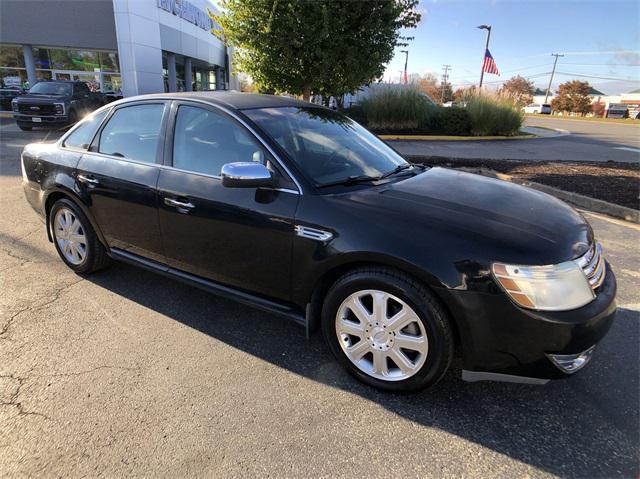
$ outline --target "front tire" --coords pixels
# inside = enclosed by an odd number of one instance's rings
[[[32,131],[33,126],[29,126],[22,124],[18,123],[18,126],[20,130],[25,131]]]
[[[452,360],[454,347],[452,330],[445,311],[430,291],[412,278],[399,272],[382,268],[357,269],[340,278],[328,292],[322,312],[322,326],[324,335],[332,352],[343,366],[358,379],[374,387],[394,392],[416,391],[433,385],[441,379],[446,372]]]
[[[65,264],[77,273],[91,273],[103,268],[108,264],[109,258],[104,247],[100,242],[87,217],[75,203],[67,199],[60,199],[54,203],[49,214],[49,225],[57,252]]]

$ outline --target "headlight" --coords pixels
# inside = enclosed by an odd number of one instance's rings
[[[12,110],[17,112],[18,111],[19,111],[17,100],[13,99],[11,103],[12,107]]]
[[[65,111],[64,104],[62,103],[56,103],[54,104],[55,108],[55,113],[58,115],[63,115]]]
[[[569,310],[581,307],[593,300],[595,295],[582,269],[573,261],[569,261],[557,265],[541,266],[525,266],[494,263],[492,267],[495,278],[508,295],[520,306],[531,309],[553,311]]]

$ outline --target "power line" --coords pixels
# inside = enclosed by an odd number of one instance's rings
[[[557,75],[572,76],[599,79],[617,81],[623,81],[640,82],[640,78],[624,78],[608,77],[589,75],[580,74],[576,73],[564,72],[556,72],[559,74]]]

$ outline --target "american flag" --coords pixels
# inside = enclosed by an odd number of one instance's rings
[[[496,64],[488,49],[486,49],[483,65],[483,71],[491,74],[500,75]]]

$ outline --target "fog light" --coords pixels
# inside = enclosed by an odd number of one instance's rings
[[[568,374],[571,374],[581,369],[590,361],[596,346],[595,345],[580,353],[569,355],[547,354],[547,356],[559,369]]]

